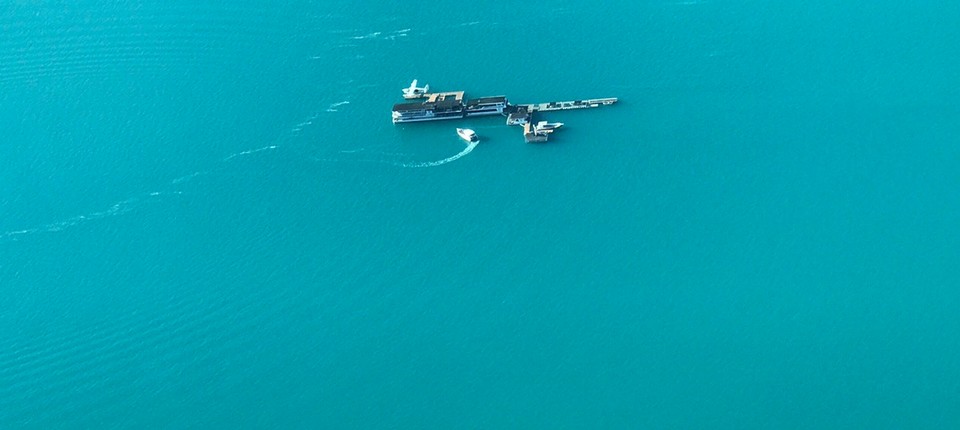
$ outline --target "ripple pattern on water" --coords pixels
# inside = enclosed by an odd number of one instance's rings
[[[128,428],[135,423],[116,422],[119,412],[150,407],[143,405],[161,394],[192,389],[211,395],[217,388],[193,385],[201,381],[182,378],[185,373],[209,372],[202,377],[216,381],[219,362],[235,360],[258,348],[258,340],[296,319],[310,318],[289,289],[271,288],[259,292],[183,290],[162,301],[153,296],[122,295],[104,318],[80,321],[64,315],[30,315],[13,302],[0,303],[0,428],[96,428],[108,423]],[[108,80],[131,76],[147,80],[187,75],[198,63],[210,68],[242,62],[248,48],[262,48],[293,33],[280,18],[290,6],[252,6],[248,4],[143,4],[136,2],[81,1],[77,4],[56,2],[15,2],[0,8],[0,93],[10,90],[47,91],[49,84],[82,86],[91,80]],[[195,172],[186,171],[154,186],[104,203],[101,207],[57,220],[36,220],[35,225],[9,226],[0,232],[0,246],[8,246],[4,251],[16,252],[16,241],[31,238],[47,238],[144,209],[147,203],[172,203],[204,177],[242,166],[248,158],[263,156],[282,145],[310,126],[316,114],[291,122],[275,141],[243,146]],[[0,278],[18,275],[0,260]],[[34,331],[22,329],[21,317],[43,322],[30,325]],[[325,102],[317,111],[325,109],[334,102]]]
[[[199,62],[214,63],[227,57],[241,57],[245,46],[261,44],[283,30],[263,14],[241,6],[210,8],[181,6],[152,9],[121,3],[111,7],[85,7],[76,9],[59,5],[33,4],[29,2],[0,13],[4,30],[0,36],[0,85],[14,86],[52,79],[66,80],[147,72],[163,73],[184,65]]]

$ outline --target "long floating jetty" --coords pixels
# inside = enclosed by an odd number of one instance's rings
[[[543,103],[535,104],[519,104],[515,106],[526,108],[525,109],[530,112],[540,112],[566,110],[590,108],[612,105],[619,100],[616,98],[600,98],[598,99],[593,99],[569,101]]]
[[[392,119],[393,123],[417,122],[454,119],[500,114],[507,117],[506,125],[518,125],[523,127],[525,142],[545,142],[549,134],[563,124],[543,121],[533,124],[533,113],[592,108],[612,105],[618,102],[618,98],[601,98],[531,104],[510,104],[504,96],[493,96],[470,99],[464,99],[464,91],[429,93],[429,86],[418,87],[416,79],[409,87],[403,89],[403,97],[408,100],[423,99],[419,101],[402,103],[393,105]]]

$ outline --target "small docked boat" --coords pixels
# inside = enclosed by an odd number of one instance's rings
[[[471,143],[480,141],[475,132],[471,129],[456,128],[456,130],[459,137],[466,141]]]
[[[551,131],[561,127],[565,124],[561,122],[552,123],[545,121],[539,121],[536,125],[536,130],[541,131]]]
[[[546,142],[548,139],[550,131],[545,131],[537,130],[534,125],[528,122],[523,125],[524,133],[523,135],[526,143],[533,143]]]

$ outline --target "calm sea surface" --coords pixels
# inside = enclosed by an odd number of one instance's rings
[[[0,12],[0,429],[181,428],[809,428],[958,428],[960,424],[960,5],[954,1],[897,2],[660,1],[379,4],[375,2],[47,1],[7,0]],[[544,145],[529,145],[499,117],[394,126],[389,109],[414,77],[436,90],[465,90],[473,96],[503,94],[518,103],[617,96],[616,107],[544,115],[567,124]],[[458,125],[476,129],[483,143],[467,147],[453,132]]]

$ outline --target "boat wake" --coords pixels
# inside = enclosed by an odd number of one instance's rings
[[[474,150],[478,143],[479,142],[470,142],[466,148],[459,153],[447,158],[440,160],[430,162],[406,164],[400,164],[401,167],[414,168],[435,167],[455,161],[467,155]]]
[[[350,39],[357,40],[376,38],[382,34],[382,33],[378,31],[379,32],[375,32],[364,35],[350,37]]]
[[[47,224],[33,228],[3,232],[0,232],[0,240],[8,239],[15,240],[20,236],[41,233],[46,233],[59,232],[84,223],[98,220],[110,217],[122,215],[132,211],[146,199],[162,197],[172,195],[177,196],[182,195],[182,191],[168,191],[166,192],[156,191],[145,194],[141,197],[135,197],[116,202],[106,209],[72,217],[64,220]]]
[[[118,201],[104,209],[33,227],[14,230],[0,231],[0,243],[19,240],[24,237],[36,234],[59,232],[89,222],[126,214],[134,211],[141,206],[152,200],[169,196],[180,196],[184,192],[178,189],[200,177],[217,172],[229,166],[231,160],[257,153],[279,149],[292,140],[298,137],[305,127],[312,125],[319,114],[314,114],[274,140],[272,144],[264,147],[237,152],[222,159],[209,169],[198,171],[172,179],[164,189],[140,194],[134,197]],[[345,101],[333,104],[333,107],[349,103]]]
[[[348,101],[342,101],[340,102],[334,103],[329,106],[326,110],[326,112],[336,112],[338,111],[337,107],[351,103]]]
[[[180,177],[175,179],[171,181],[171,185],[175,185],[183,183],[191,180],[208,172],[204,171],[199,171],[191,174]]]
[[[404,29],[396,30],[386,33],[379,31],[374,32],[361,35],[356,35],[349,37],[349,40],[368,40],[372,39],[389,40],[395,40],[399,37],[405,37],[409,35],[411,28],[406,28]]]
[[[290,129],[291,136],[296,135],[303,131],[304,128],[312,125],[314,120],[318,119],[318,114],[315,114],[307,119],[299,123]]]
[[[223,159],[223,161],[228,161],[234,158],[241,156],[248,155],[269,150],[277,149],[279,147],[276,145],[272,145],[264,147],[250,150],[243,151],[233,154]]]

